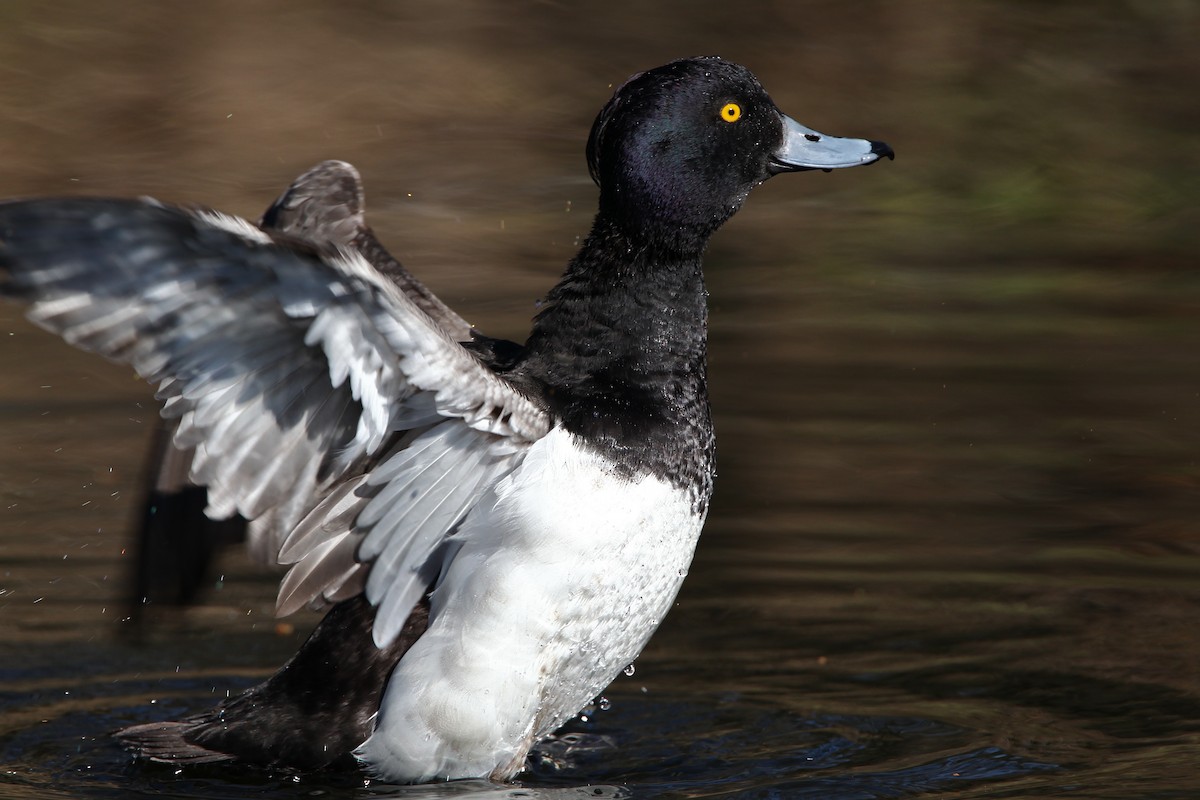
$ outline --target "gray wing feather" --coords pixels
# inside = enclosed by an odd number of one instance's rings
[[[218,517],[238,512],[276,530],[278,563],[295,563],[280,592],[281,611],[312,600],[344,596],[362,581],[362,561],[375,560],[366,592],[381,606],[375,640],[389,642],[422,592],[440,542],[498,479],[516,466],[528,445],[550,429],[546,411],[469,353],[360,256],[343,250],[334,255],[286,240],[280,243],[247,222],[206,212],[187,212],[151,202],[78,199],[0,204],[0,292],[33,300],[31,318],[74,344],[132,364],[143,377],[158,383],[166,415],[179,417],[178,446],[195,448],[191,478],[209,489],[210,514]],[[400,431],[433,423],[425,432],[399,438]]]
[[[378,489],[359,514],[356,526],[367,534],[359,548],[359,558],[373,561],[366,585],[367,598],[378,607],[374,631],[376,642],[382,646],[398,634],[412,608],[436,575],[429,570],[442,562],[434,557],[438,548],[493,485],[516,467],[522,456],[503,446],[493,448],[496,435],[476,430],[458,421],[440,423],[417,438],[410,446],[394,454],[369,477],[368,484]]]
[[[441,328],[457,341],[471,341],[471,326],[446,305],[392,256],[380,243],[365,219],[365,195],[360,173],[345,161],[329,160],[318,164],[297,178],[263,215],[261,227],[287,232],[315,243],[339,245],[361,253],[384,277],[397,286]]]

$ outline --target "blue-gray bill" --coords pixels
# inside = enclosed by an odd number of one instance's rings
[[[832,169],[859,166],[873,163],[883,157],[894,160],[894,153],[891,147],[884,142],[861,139],[830,136],[813,130],[797,122],[786,115],[782,115],[784,127],[784,141],[771,155],[771,171],[775,173],[819,169],[827,171]]]

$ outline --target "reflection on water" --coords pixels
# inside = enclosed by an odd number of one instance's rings
[[[357,776],[289,776],[237,770],[185,771],[130,764],[106,736],[121,724],[182,714],[256,681],[293,652],[304,631],[279,628],[270,616],[274,579],[231,555],[204,607],[126,637],[119,595],[129,503],[156,407],[130,373],[69,349],[0,308],[0,779],[8,797],[442,796],[471,792],[540,797],[1189,796],[1200,784],[1200,535],[1197,224],[1195,4],[865,3],[625,3],[514,6],[482,1],[432,9],[401,4],[213,6],[8,5],[0,13],[2,194],[148,194],[254,216],[299,171],[328,156],[353,161],[365,175],[373,224],[401,256],[485,332],[516,338],[587,226],[595,196],[581,159],[585,132],[614,80],[673,57],[714,51],[752,66],[784,110],[820,130],[889,140],[899,160],[865,172],[788,176],[767,184],[715,240],[707,262],[712,301],[711,384],[719,437],[718,498],[696,562],[675,610],[637,666],[605,693],[612,703],[543,747],[520,789],[473,785],[407,790],[363,785]]]

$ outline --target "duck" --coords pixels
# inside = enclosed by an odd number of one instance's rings
[[[709,239],[761,183],[782,173],[855,167],[895,156],[885,142],[820,134],[782,113],[748,67],[714,56],[680,59],[634,75],[617,87],[591,126],[585,156],[600,196],[591,229],[539,311],[524,344],[456,336],[356,248],[310,241],[208,209],[185,209],[147,199],[53,198],[0,204],[0,293],[29,304],[28,318],[77,346],[127,364],[158,387],[165,417],[178,421],[174,446],[194,449],[190,479],[207,490],[207,514],[216,520],[239,514],[276,546],[274,561],[289,568],[279,585],[278,613],[320,606],[326,613],[294,657],[260,685],[192,717],[127,727],[116,736],[140,757],[179,765],[230,761],[307,770],[349,764],[382,781],[408,783],[474,778],[508,781],[520,773],[532,748],[577,714],[636,658],[674,603],[703,527],[713,489],[715,440],[706,387],[707,297],[701,261]]]

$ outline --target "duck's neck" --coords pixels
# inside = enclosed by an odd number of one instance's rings
[[[547,307],[537,317],[520,370],[544,385],[548,402],[565,427],[609,454],[619,466],[635,473],[651,471],[682,486],[698,490],[706,501],[711,482],[713,444],[706,385],[706,295],[701,264],[704,240],[662,243],[665,237],[634,236],[601,214],[581,249],[547,299]]]

